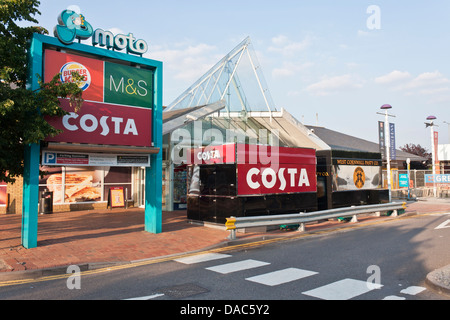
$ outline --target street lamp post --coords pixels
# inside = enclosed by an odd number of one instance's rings
[[[392,198],[391,187],[391,179],[390,158],[390,131],[389,116],[395,117],[394,115],[390,115],[388,114],[388,110],[392,108],[392,106],[388,104],[384,104],[379,108],[385,111],[385,113],[377,113],[385,116],[385,135],[384,133],[385,145],[386,151],[385,151],[387,163],[387,177],[388,187],[389,201],[390,203]]]
[[[434,125],[435,127],[433,120],[437,119],[436,118],[436,117],[431,115],[426,118],[431,122],[426,124],[427,127],[430,126],[431,132],[431,143],[432,163],[432,167],[433,181],[435,181],[436,175],[435,158],[436,160],[435,148],[434,129]],[[437,193],[436,186],[435,182],[433,182],[434,188],[433,186],[434,193],[434,197],[436,197]]]

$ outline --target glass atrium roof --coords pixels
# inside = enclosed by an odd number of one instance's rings
[[[276,111],[276,109],[263,75],[260,65],[258,61],[249,37],[248,37],[236,47],[206,73],[189,88],[171,103],[164,111],[171,111],[211,104],[223,100],[225,101],[225,112],[242,112],[244,113],[252,111]]]

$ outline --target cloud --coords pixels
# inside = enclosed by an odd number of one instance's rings
[[[286,77],[292,76],[314,65],[312,62],[300,63],[286,62],[286,60],[280,68],[274,68],[272,72],[272,76],[277,78]]]
[[[283,35],[278,36],[271,39],[272,45],[273,46],[269,46],[268,51],[271,52],[279,53],[285,56],[292,56],[304,50],[309,47],[312,43],[312,38],[309,36],[305,37],[302,41],[294,41],[290,40],[287,36]]]
[[[407,79],[411,77],[411,74],[408,72],[403,72],[401,71],[395,70],[390,73],[386,75],[375,78],[375,83],[380,84],[387,84]]]
[[[439,71],[421,73],[418,76],[414,77],[408,72],[403,72],[396,70],[388,74],[374,79],[374,82],[378,84],[390,86],[390,90],[394,92],[400,92],[407,96],[424,96],[429,98],[428,103],[433,103],[446,102],[450,101],[450,79],[449,79]]]
[[[363,86],[363,81],[356,76],[348,74],[344,75],[331,77],[326,77],[322,80],[313,84],[309,85],[305,90],[314,95],[320,96],[324,96],[337,93],[343,91],[362,88]]]
[[[167,45],[155,45],[150,48],[150,52],[146,55],[152,59],[163,61],[165,69],[173,74],[174,79],[186,81],[188,83],[192,83],[197,80],[211,68],[221,57],[216,52],[218,47],[202,43],[194,45],[186,43],[180,43],[169,46]]]

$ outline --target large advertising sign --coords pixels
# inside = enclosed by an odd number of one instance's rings
[[[151,147],[152,140],[153,71],[129,66],[51,50],[45,50],[44,69],[44,81],[50,81],[56,74],[60,73],[62,82],[72,82],[72,73],[76,72],[83,76],[83,80],[79,85],[83,90],[83,97],[85,101],[78,113],[72,110],[67,100],[61,100],[61,108],[70,113],[62,118],[56,117],[45,118],[52,126],[63,131],[60,135],[47,138],[46,141],[58,142],[81,143]]]
[[[237,165],[238,195],[277,194],[315,192],[317,188],[316,175],[316,163],[315,150],[311,149],[279,147],[273,147],[259,146],[257,154],[249,145],[238,145],[237,150]]]
[[[316,175],[316,158],[314,149],[280,147],[276,147],[257,145],[235,144],[229,144],[196,148],[192,150],[189,164],[204,164],[208,165],[232,164],[236,164],[237,188],[237,195],[241,196],[250,195],[277,194],[315,192],[317,188]]]
[[[381,161],[377,160],[351,159],[333,159],[332,174],[332,185],[333,191],[365,190],[366,189],[376,189],[381,188]]]

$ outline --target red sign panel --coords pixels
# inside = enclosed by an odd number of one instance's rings
[[[78,113],[74,113],[67,100],[61,100],[61,107],[71,113],[63,117],[49,117],[45,119],[57,129],[63,130],[62,133],[54,137],[47,138],[46,141],[58,142],[81,143],[98,144],[151,147],[151,129],[149,122],[151,123],[152,109],[135,107],[130,107],[85,101],[82,107]]]
[[[61,142],[151,147],[152,141],[152,126],[153,88],[152,71],[95,59],[82,56],[49,50],[45,50],[44,81],[50,81],[58,72],[62,82],[72,82],[72,72],[80,74],[83,78],[79,86],[84,91],[82,96],[85,101],[80,109],[76,114],[70,107],[68,101],[61,99],[61,107],[71,113],[62,118],[56,117],[47,117],[46,119],[52,126],[64,132],[55,137],[48,137],[45,141]]]
[[[210,146],[199,148],[193,149],[191,150],[190,159],[188,159],[190,164],[232,164],[236,162],[236,155],[235,144],[231,143],[233,144],[229,144],[214,146]]]
[[[51,50],[45,50],[45,61],[44,80],[47,82],[51,80],[56,74],[61,73],[61,80],[63,83],[67,82],[71,82],[72,72],[76,72],[83,76],[83,82],[79,85],[83,90],[83,99],[94,101],[103,102],[104,72],[104,62],[100,60],[97,60],[81,56],[59,52]]]
[[[316,191],[316,170],[315,165],[291,164],[278,164],[278,166],[269,166],[242,164],[238,164],[238,195],[273,194],[312,192]]]

